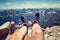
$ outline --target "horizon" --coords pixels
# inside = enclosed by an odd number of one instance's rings
[[[26,8],[24,9],[33,8],[60,8],[60,0],[0,0],[0,9],[21,9]]]

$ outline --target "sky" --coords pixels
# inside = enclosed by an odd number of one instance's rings
[[[14,9],[27,8],[60,8],[60,0],[0,0],[0,9]]]

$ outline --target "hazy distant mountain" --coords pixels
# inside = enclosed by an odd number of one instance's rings
[[[17,25],[20,21],[21,23],[20,16],[23,15],[27,17],[27,20],[32,21],[33,17],[34,17],[35,13],[38,13],[36,12],[40,13],[40,22],[39,22],[43,28],[44,27],[56,25],[60,25],[60,9],[54,8],[56,9],[49,8],[51,9],[16,9],[4,10],[0,10],[0,25],[1,25],[7,21],[15,21],[15,22]]]

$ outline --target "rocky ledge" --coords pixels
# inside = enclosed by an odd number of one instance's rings
[[[49,28],[48,26],[46,29],[42,29],[44,30],[44,39],[47,40],[60,40],[60,26],[54,26]]]

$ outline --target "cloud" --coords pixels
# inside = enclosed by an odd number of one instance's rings
[[[24,8],[33,8],[34,7],[33,4],[28,4],[30,3],[26,4],[22,4],[21,6]]]
[[[0,5],[1,8],[3,5]]]
[[[5,3],[6,5],[10,5],[12,3]]]
[[[0,9],[19,9],[19,8],[60,8],[60,3],[56,3],[56,4],[47,4],[48,3],[32,4],[32,3],[25,3],[25,4],[11,4],[11,3],[6,3],[5,5],[0,5]],[[6,4],[9,4],[9,5],[6,5]],[[11,4],[11,5],[10,4]]]
[[[49,5],[47,3],[43,3],[40,5]]]
[[[60,3],[54,4],[43,3],[39,4],[33,4],[27,3],[29,4],[20,4],[22,5],[19,7],[23,8],[60,8]]]

